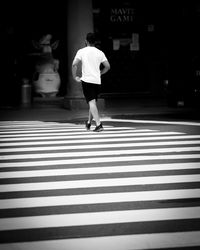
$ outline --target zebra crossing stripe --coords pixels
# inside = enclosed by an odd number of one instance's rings
[[[36,128],[36,129],[41,127],[41,128],[45,127],[49,128],[57,126],[64,126],[62,125],[58,123],[52,123],[48,122],[36,121],[24,122],[26,121],[20,122],[7,121],[3,123],[1,121],[0,124],[0,128],[1,130],[13,128],[21,128],[23,129]],[[70,127],[76,128],[77,127],[79,128],[83,126],[69,123],[65,123],[64,122],[65,126]]]
[[[27,147],[15,148],[11,148],[1,149],[1,153],[5,153],[24,152],[42,151],[59,150],[71,150],[90,149],[109,148],[122,148],[126,147],[126,148],[130,147],[134,148],[135,147],[141,147],[158,146],[162,146],[181,145],[191,145],[200,144],[200,140],[189,140],[185,141],[176,141],[148,142],[141,142],[135,143],[137,142],[131,143],[118,143],[112,144],[114,143],[106,144],[102,144],[82,145],[73,145],[67,146],[69,145],[61,146],[56,146],[36,147]]]
[[[200,126],[200,123],[198,122],[189,122],[179,121],[181,122],[177,121],[166,121],[156,120],[158,121],[154,120],[146,120],[126,119],[125,120],[121,119],[116,119],[109,117],[105,117],[101,119],[103,120],[101,121],[109,121],[116,122],[129,123],[127,122],[132,123],[145,123],[145,124],[149,123],[156,124],[163,124],[174,125],[178,125],[195,126]]]
[[[60,132],[60,130],[59,130],[55,132],[49,132],[31,133],[25,134],[21,133],[9,134],[2,134],[1,133],[0,138],[10,138],[15,137],[13,138],[20,137],[18,138],[31,137],[36,137],[38,138],[42,136],[46,136],[51,135],[51,136],[58,135],[66,135],[64,136],[71,135],[82,135],[84,131],[85,136],[87,133],[88,135],[91,134],[92,131],[87,131],[82,129],[82,130],[75,131],[71,129],[66,132]],[[148,132],[155,132],[158,130],[152,130],[146,129],[134,130],[130,129],[128,130],[121,130],[120,133],[121,134],[137,133]],[[111,134],[116,133],[116,130],[111,129],[113,130],[105,129],[107,130],[103,131],[103,134]]]
[[[132,156],[108,157],[80,158],[74,159],[60,160],[56,159],[56,160],[31,161],[21,162],[8,162],[0,163],[0,168],[17,167],[30,167],[45,166],[66,165],[79,164],[100,163],[106,163],[113,162],[111,163],[118,162],[142,161],[161,160],[175,160],[194,159],[199,160],[200,158],[200,154],[195,153],[197,154],[179,154],[169,155],[171,154],[156,155],[150,156],[152,155]]]
[[[176,170],[193,169],[200,169],[200,162],[188,162],[186,163],[174,163],[166,164],[168,163],[157,164],[135,165],[126,165],[114,166],[88,167],[60,169],[39,170],[19,171],[0,172],[0,179],[7,178],[24,178],[28,177],[57,176],[79,175],[96,174],[101,174],[122,173],[129,173],[127,172],[133,173],[137,172],[156,171]]]
[[[107,224],[120,223],[143,222],[151,221],[170,220],[196,219],[200,218],[200,207],[186,207],[182,208],[173,208],[151,209],[147,209],[120,211],[95,212],[57,215],[33,216],[10,218],[0,218],[0,231],[5,230],[13,230],[34,228],[57,227],[62,227],[79,226]]]
[[[29,133],[42,133],[46,132],[50,133],[55,132],[72,132],[81,131],[85,131],[85,127],[84,129],[83,126],[79,127],[70,126],[72,127],[66,126],[58,127],[57,125],[55,129],[55,126],[53,127],[45,128],[47,127],[40,128],[22,129],[13,128],[11,129],[5,129],[4,131],[0,131],[0,137],[2,137],[2,135],[10,135],[14,134],[16,135],[20,134],[23,135]],[[122,131],[120,132],[127,131],[131,131],[136,130],[135,128],[125,127],[116,127],[104,126],[105,129],[111,131]],[[147,129],[144,130],[147,131],[151,131],[153,130]],[[154,130],[152,131],[156,131],[158,130]]]
[[[141,234],[129,235],[120,235],[116,236],[96,237],[83,238],[67,239],[61,239],[45,241],[46,240],[35,242],[24,242],[8,244],[1,244],[1,250],[47,250],[45,249],[52,250],[58,249],[61,250],[103,250],[139,250],[160,249],[175,248],[180,249],[182,246],[185,250],[188,246],[191,250],[191,247],[198,247],[200,244],[200,231],[189,231],[187,232],[182,232],[168,233],[170,232],[162,233]]]
[[[80,188],[109,187],[135,185],[159,184],[168,183],[181,183],[186,182],[184,183],[193,182],[199,182],[200,178],[200,174],[197,174],[193,175],[173,175],[161,176],[141,177],[119,178],[96,179],[84,180],[67,181],[51,182],[40,182],[34,183],[12,184],[4,184],[0,185],[0,193],[3,192],[26,191],[31,190],[46,190],[65,189]]]
[[[91,138],[85,139],[78,140],[80,139],[72,140],[56,140],[50,141],[52,140],[44,141],[32,141],[26,142],[22,141],[18,142],[11,142],[5,143],[1,142],[0,147],[0,148],[7,147],[13,147],[26,146],[43,145],[47,145],[68,144],[83,144],[87,143],[112,142],[122,142],[135,141],[133,142],[140,141],[150,141],[171,140],[175,140],[194,139],[199,139],[200,137],[200,135],[181,135],[175,136],[168,134],[168,136],[163,136],[139,137],[132,137],[116,138],[90,139]]]
[[[85,157],[100,156],[104,156],[113,155],[111,156],[120,155],[132,155],[145,154],[166,153],[185,152],[189,152],[191,151],[196,152],[200,151],[200,147],[194,147],[196,146],[192,147],[178,147],[166,148],[146,149],[126,149],[116,150],[96,151],[90,151],[76,152],[48,153],[36,154],[38,153],[32,154],[26,154],[6,155],[2,155],[0,156],[0,160],[11,160],[30,159],[53,158],[60,158],[81,157]]]
[[[122,133],[108,133],[104,131],[105,132],[99,133],[89,132],[89,134],[86,132],[76,135],[69,135],[71,134],[60,136],[61,135],[49,136],[39,136],[25,137],[21,137],[15,138],[17,137],[5,138],[1,138],[0,142],[16,141],[37,140],[41,140],[60,139],[66,139],[87,138],[90,136],[90,138],[106,138],[111,137],[109,138],[116,137],[122,137],[139,136],[143,137],[142,136],[169,135],[174,135],[181,134],[183,133],[173,132],[147,132],[139,133],[141,132],[126,133],[128,132]]]
[[[185,199],[200,198],[200,189],[180,189],[178,190],[170,190],[148,191],[130,192],[108,193],[93,194],[75,195],[58,196],[48,197],[40,197],[9,199],[2,199],[0,205],[0,209],[23,208],[35,207],[58,206],[82,205],[87,204],[101,204],[121,202],[150,201],[163,201],[170,200]]]

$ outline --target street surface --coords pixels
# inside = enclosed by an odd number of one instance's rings
[[[91,131],[86,131],[81,121],[65,122],[19,121],[0,121],[0,250],[104,250],[157,249],[199,249],[200,245],[200,123],[191,121],[169,121],[122,119],[113,119],[104,117],[103,122],[105,130],[99,133]]]

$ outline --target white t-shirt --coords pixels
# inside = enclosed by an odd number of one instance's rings
[[[81,79],[82,81],[96,84],[101,84],[100,65],[102,62],[107,61],[107,59],[104,53],[100,50],[95,47],[89,46],[86,47],[81,49],[77,51],[75,58],[81,60],[82,64],[82,75]]]

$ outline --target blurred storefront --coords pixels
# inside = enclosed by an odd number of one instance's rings
[[[199,84],[200,60],[199,37],[198,33],[200,29],[200,6],[197,2],[181,1],[171,2],[166,0],[160,1],[128,0],[70,0],[57,2],[53,6],[47,1],[30,1],[24,3],[12,2],[13,9],[9,8],[10,2],[1,7],[7,15],[0,18],[1,37],[1,47],[3,51],[3,69],[4,67],[2,97],[15,105],[19,102],[18,93],[20,93],[21,79],[28,78],[32,82],[33,59],[34,51],[32,41],[37,40],[43,35],[51,33],[54,39],[59,41],[59,46],[54,52],[59,62],[60,87],[56,97],[63,97],[67,108],[74,105],[82,106],[83,97],[80,86],[74,83],[71,74],[71,62],[77,50],[84,46],[85,33],[94,31],[98,37],[97,46],[105,52],[111,64],[111,70],[106,74],[102,76],[102,98],[108,98],[112,96],[123,96],[132,98],[136,97],[169,98],[169,104],[175,105],[180,101],[190,102],[194,94],[198,97],[200,90]],[[14,93],[9,91],[13,89]]]
[[[167,10],[167,5],[162,0],[162,5],[158,3],[139,1],[124,0],[118,1],[103,1],[93,0],[94,28],[96,33],[99,34],[100,46],[108,55],[112,68],[109,74],[104,79],[102,87],[103,92],[110,93],[133,95],[158,95],[162,94],[163,88],[163,82],[167,76],[167,58],[168,54],[167,47],[167,34],[166,30]]]

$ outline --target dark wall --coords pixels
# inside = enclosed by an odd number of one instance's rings
[[[95,30],[99,35],[101,42],[101,48],[105,51],[108,56],[112,66],[109,75],[106,76],[103,82],[103,91],[106,92],[131,93],[135,94],[146,93],[159,95],[162,90],[162,83],[166,76],[168,50],[167,43],[167,31],[169,8],[166,1],[161,1],[162,4],[157,1],[142,1],[120,0],[116,1],[112,0],[108,2],[104,1],[93,0],[94,9],[97,9],[94,13],[94,22]],[[130,43],[123,44],[123,40],[132,40],[132,34],[139,34],[139,50],[130,50]],[[121,44],[119,50],[113,50],[113,39],[119,39]]]
[[[104,80],[103,89],[106,92],[124,92],[143,93],[148,92],[153,95],[160,96],[172,95],[176,102],[178,98],[192,99],[195,89],[200,89],[198,82],[200,82],[200,23],[200,1],[170,1],[166,0],[160,1],[128,0],[108,1],[93,0],[95,10],[94,17],[95,30],[99,35],[102,47],[108,55],[111,62],[112,67],[108,77]],[[112,46],[112,39],[117,38],[130,37],[132,32],[139,33],[140,50],[135,52],[130,52],[129,49],[125,50],[113,51]],[[113,23],[109,20],[110,16],[111,8],[125,8],[130,7],[134,9],[133,22],[117,22]],[[168,80],[169,86],[165,86],[165,80]]]
[[[195,95],[196,89],[198,93],[200,89],[200,80],[197,72],[200,68],[199,60],[200,56],[200,40],[199,36],[200,28],[200,5],[199,1],[188,1],[184,2],[180,2],[172,7],[170,13],[170,19],[168,31],[169,39],[168,38],[169,54],[168,60],[169,70],[169,87],[168,92],[171,105],[176,105],[178,100],[185,101],[185,105],[191,105],[196,97]]]
[[[59,95],[64,95],[66,90],[66,72],[65,67],[67,58],[66,57],[66,13],[66,8],[65,3],[59,2],[53,4],[48,1],[32,1],[34,0],[26,1],[9,1],[1,2],[0,29],[1,66],[2,76],[1,80],[3,85],[1,91],[1,105],[17,105],[20,101],[21,78],[26,77],[31,78],[34,68],[33,69],[34,59],[26,55],[36,52],[32,44],[32,40],[38,40],[43,35],[49,33],[53,34],[53,41],[60,40],[58,48],[54,52],[54,56],[60,60],[60,67],[59,71],[61,78],[61,86]]]

